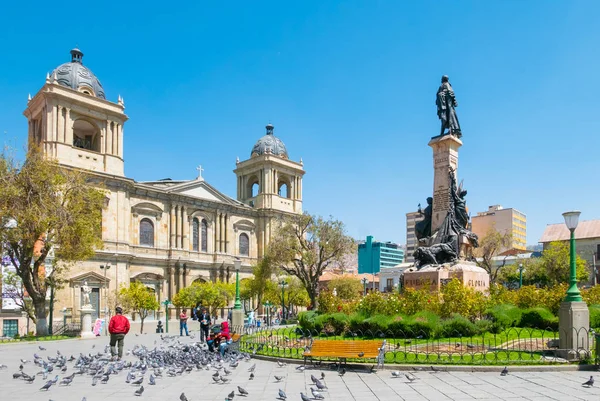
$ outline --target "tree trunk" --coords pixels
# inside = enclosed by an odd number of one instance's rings
[[[143,329],[145,317],[141,317],[140,315],[140,323],[141,321],[140,330],[140,334],[143,334]]]
[[[308,294],[311,301],[312,306],[313,306],[312,310],[317,311],[319,306],[318,302],[318,298],[319,292],[318,287],[315,286],[315,288],[307,289]]]
[[[40,298],[33,298],[32,301],[34,305],[36,320],[36,336],[46,336],[48,333],[48,325],[46,315],[46,307],[44,298],[38,299]]]

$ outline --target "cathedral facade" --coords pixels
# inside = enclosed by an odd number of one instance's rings
[[[61,65],[48,75],[45,84],[28,103],[24,114],[28,121],[28,141],[41,147],[45,154],[67,168],[83,169],[107,192],[102,220],[103,249],[97,250],[94,258],[78,263],[67,272],[67,283],[55,296],[55,320],[62,320],[59,310],[77,319],[82,302],[81,287],[85,281],[92,288],[91,299],[97,318],[109,317],[117,290],[133,281],[139,281],[155,293],[159,302],[170,299],[181,289],[195,282],[235,281],[234,259],[242,260],[241,277],[251,277],[251,268],[263,255],[272,235],[276,222],[285,215],[302,213],[302,193],[303,163],[290,160],[284,143],[274,135],[273,125],[267,125],[266,132],[254,145],[247,160],[237,160],[234,171],[237,181],[237,193],[234,199],[222,193],[203,179],[200,166],[196,179],[178,181],[169,179],[139,182],[124,175],[124,126],[127,120],[123,99],[119,96],[117,102],[108,101],[99,80],[83,63],[83,53],[78,49],[72,49],[70,62]],[[154,313],[149,319],[160,317]]]

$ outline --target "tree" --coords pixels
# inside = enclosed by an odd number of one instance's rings
[[[267,255],[260,260],[258,262],[253,268],[253,276],[250,278],[242,281],[243,285],[240,291],[240,294],[243,299],[248,299],[253,297],[257,297],[257,305],[261,305],[263,302],[268,300],[272,303],[272,296],[269,296],[267,300],[264,294],[275,291],[276,293],[276,287],[272,280],[277,269],[276,265],[273,262],[272,258]]]
[[[90,177],[82,172],[61,167],[54,161],[46,159],[37,148],[32,147],[27,154],[26,162],[20,167],[5,151],[0,157],[0,250],[6,254],[21,280],[34,308],[37,335],[46,335],[48,331],[47,320],[46,295],[51,285],[58,286],[62,281],[62,275],[73,263],[93,257],[95,249],[102,248],[101,231],[102,210],[104,206],[104,192],[89,184]],[[51,269],[46,269],[47,258],[51,250],[55,251],[51,262]]]
[[[268,251],[268,255],[281,270],[290,275],[297,277],[305,288],[311,301],[313,309],[318,307],[319,284],[319,278],[327,267],[334,263],[339,263],[345,254],[355,250],[355,242],[351,237],[346,235],[344,224],[340,221],[334,220],[331,216],[328,221],[319,216],[306,214],[291,216],[284,220],[272,239]]]
[[[142,283],[134,281],[130,283],[129,287],[122,287],[119,294],[120,296],[120,300],[125,311],[129,311],[137,313],[140,317],[141,324],[140,329],[141,334],[143,330],[144,321],[147,317],[150,311],[157,310],[159,309],[160,305],[154,293]]]
[[[300,306],[308,307],[310,304],[310,299],[306,290],[299,279],[295,277],[290,277],[286,280],[288,284],[285,291],[285,295],[287,299],[286,306],[291,310],[293,305]]]
[[[217,309],[225,307],[235,295],[235,284],[218,281],[215,283],[210,282],[194,283],[187,287],[180,290],[173,298],[173,304],[178,307],[190,308],[194,307],[199,303],[209,308],[209,312],[214,313]]]
[[[518,263],[523,264],[523,285],[533,285],[551,287],[563,283],[568,283],[570,276],[570,250],[568,242],[557,241],[550,243],[539,258],[524,259]],[[586,261],[577,255],[576,258],[576,276],[578,282],[584,282],[588,280],[589,274]],[[519,282],[519,272],[517,263],[506,267],[502,273],[502,279],[506,282]]]
[[[505,267],[506,259],[504,259],[501,264],[495,263],[494,258],[500,254],[502,250],[504,250],[510,247],[512,243],[512,236],[510,232],[504,233],[498,232],[493,226],[479,241],[479,247],[474,249],[474,255],[477,259],[477,265],[485,270],[489,275],[490,281],[490,285],[495,283],[501,270]]]
[[[361,283],[360,279],[353,277],[339,277],[331,280],[328,284],[328,290],[332,292],[335,289],[338,298],[344,301],[353,301],[358,299],[362,296],[363,292],[363,286]]]

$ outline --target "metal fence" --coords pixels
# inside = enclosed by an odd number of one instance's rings
[[[431,333],[427,331],[345,331],[337,333],[303,329],[299,327],[246,327],[239,327],[237,333],[243,333],[240,339],[240,351],[274,357],[304,359],[303,353],[311,348],[314,341],[350,341],[381,340],[384,363],[415,364],[455,364],[478,365],[539,364],[564,363],[575,360],[585,363],[596,363],[596,337],[593,331],[582,330],[570,333],[574,347],[561,350],[559,338],[562,334],[567,338],[569,333],[560,333],[556,331],[526,328],[511,328],[497,334],[487,333],[466,336],[457,331]],[[349,358],[347,362],[375,362],[361,358],[357,354],[357,358]],[[321,358],[325,360],[334,360],[337,358]]]

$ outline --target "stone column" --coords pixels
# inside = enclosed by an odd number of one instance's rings
[[[118,156],[122,158],[123,156],[123,128],[121,124],[118,124],[117,127],[118,148]]]
[[[106,124],[106,132],[107,130],[106,139],[106,152],[109,156],[113,154],[113,126],[111,121],[107,119]]]
[[[190,249],[189,242],[190,221],[187,215],[187,209],[184,205],[183,208],[182,214],[183,232],[183,249],[187,251]]]
[[[450,167],[456,171],[458,167],[458,150],[462,144],[460,140],[452,135],[446,135],[432,138],[428,144],[433,149],[434,175],[432,222],[431,229],[432,233],[438,230],[445,218],[448,210],[449,202],[449,169]]]
[[[66,108],[65,123],[65,143],[68,145],[73,145],[73,128],[71,118],[71,110],[68,108]]]
[[[170,247],[175,249],[176,245],[175,243],[176,239],[176,232],[175,234],[176,222],[175,211],[176,207],[172,204],[171,206],[170,215]]]
[[[64,107],[62,106],[57,106],[58,110],[58,114],[57,119],[58,119],[57,124],[57,141],[60,142],[64,143],[65,138],[64,137],[64,125],[63,111]]]
[[[222,252],[222,243],[223,239],[222,224],[222,220],[223,216],[222,213],[219,213],[218,216],[218,223],[217,221],[218,229],[218,244],[217,248],[218,252]]]
[[[228,231],[229,217],[226,213],[224,216],[224,225],[223,229],[224,233],[224,242],[223,249],[226,254],[228,251],[228,235],[229,235]]]
[[[181,248],[182,236],[182,222],[181,220],[182,210],[181,206],[176,206],[176,248]]]

